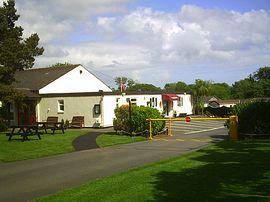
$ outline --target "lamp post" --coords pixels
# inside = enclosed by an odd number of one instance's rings
[[[129,100],[129,131],[130,129],[129,133],[130,131],[130,136],[132,136],[133,129],[132,126],[132,122],[131,111],[132,113],[131,104],[131,100]]]

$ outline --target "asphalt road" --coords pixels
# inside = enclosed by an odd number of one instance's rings
[[[113,146],[113,147],[79,151],[77,152],[61,155],[51,157],[0,164],[0,201],[28,201],[41,196],[46,195],[79,185],[83,183],[126,170],[146,164],[166,159],[199,149],[211,143],[227,138],[227,130],[223,128],[206,132],[186,134],[176,134],[172,137],[163,137],[155,139],[151,141],[139,142],[131,144]]]

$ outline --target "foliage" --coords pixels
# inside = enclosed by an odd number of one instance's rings
[[[118,88],[118,90],[122,90],[120,89],[123,88],[123,85],[125,89],[123,90],[129,90],[129,88],[130,88],[135,85],[136,85],[136,82],[132,79],[125,77],[115,77],[114,79],[116,84]]]
[[[197,79],[193,88],[194,100],[195,113],[197,114],[202,113],[203,115],[204,104],[205,100],[205,96],[207,96],[209,94],[210,88],[211,83],[209,81],[205,81],[203,80]]]
[[[64,63],[56,63],[52,65],[48,66],[51,67],[63,67],[68,66],[73,64],[66,62]]]
[[[115,115],[116,117],[113,122],[114,128],[117,131],[121,130],[132,133],[141,133],[149,129],[149,122],[146,121],[146,119],[153,118],[151,119],[157,118],[161,118],[161,115],[158,110],[150,107],[138,106],[131,106],[131,119],[130,121],[129,112],[129,106],[125,105],[124,105],[116,109],[115,110]],[[155,121],[152,125],[153,134],[156,134],[163,129],[165,125],[165,121]]]
[[[1,46],[0,47],[0,83],[4,84],[9,85],[14,81],[14,75],[17,70],[21,71],[22,70],[32,68],[35,60],[34,57],[43,54],[44,49],[38,47],[39,38],[36,33],[25,39],[22,38],[23,32],[23,28],[20,26],[16,26],[15,23],[19,18],[19,14],[16,14],[17,10],[15,8],[15,0],[8,0],[7,2],[3,1],[3,7],[0,7],[0,42]]]
[[[24,93],[21,91],[20,91],[9,85],[4,85],[0,84],[0,96],[1,100],[0,100],[2,103],[2,107],[0,107],[0,119],[6,120],[10,120],[9,117],[10,114],[9,113],[10,103],[21,103],[25,97]]]
[[[230,86],[226,83],[213,83],[212,82],[211,87],[209,91],[209,95],[215,96],[221,99],[228,99],[232,98],[231,93],[231,86]]]
[[[8,126],[3,122],[4,121],[0,119],[0,132],[6,131],[8,128]]]
[[[163,91],[160,88],[155,86],[151,84],[134,84],[133,86],[129,87],[128,86],[128,91],[139,91],[139,92],[141,91],[148,92],[146,91],[151,92],[158,92]]]
[[[13,101],[18,102],[23,100],[25,96],[23,92],[16,89],[12,86],[8,85],[4,85],[0,84],[0,95],[1,101],[8,103],[15,102]]]
[[[232,93],[234,98],[238,98],[243,99],[248,98],[263,97],[263,90],[259,84],[252,79],[248,78],[246,78],[246,79],[238,81],[233,84]]]
[[[262,67],[247,78],[244,79],[236,82],[233,84],[232,93],[234,98],[246,99],[247,98],[265,97],[269,97],[270,95],[270,67]]]
[[[233,107],[231,111],[232,114],[236,114],[238,116],[239,120],[238,129],[240,133],[249,133],[254,134],[252,133],[259,134],[265,134],[270,133],[270,102],[264,101],[256,101],[254,102],[250,102],[239,104]]]
[[[164,91],[169,92],[176,92],[191,91],[191,86],[190,86],[185,83],[181,81],[180,81],[176,83],[169,83],[165,84],[164,89]]]

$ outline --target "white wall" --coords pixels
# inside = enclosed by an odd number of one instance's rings
[[[179,107],[178,105],[177,107],[177,101],[174,101],[173,104],[173,109],[176,110],[178,116],[181,113],[186,113],[188,115],[192,114],[192,102],[191,98],[192,99],[190,94],[176,94],[183,99],[183,105]]]
[[[82,66],[80,65],[74,69],[64,75],[46,86],[39,90],[40,95],[41,94],[60,93],[69,93],[90,92],[97,92],[101,90],[105,92],[109,92],[113,91],[100,80],[92,74],[86,69]]]
[[[150,98],[157,98],[157,106],[152,107],[155,108],[162,112],[162,103],[160,106],[161,98],[161,94],[157,95],[111,95],[106,95],[103,97],[102,110],[103,110],[102,125],[105,127],[114,125],[113,124],[113,120],[115,117],[114,111],[118,103],[118,108],[119,107],[123,105],[128,105],[128,100],[126,99],[136,99],[136,105],[139,106],[147,106],[147,102],[151,101],[150,100]]]

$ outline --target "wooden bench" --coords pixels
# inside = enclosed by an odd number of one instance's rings
[[[22,137],[22,141],[27,140],[29,140],[28,136],[34,136],[34,135],[38,136],[39,139],[41,139],[40,135],[43,134],[39,132],[37,126],[35,125],[17,125],[15,126],[11,126],[12,130],[10,133],[6,133],[6,136],[9,136],[8,141],[10,141],[13,136],[20,136]],[[15,131],[16,130],[18,131]]]
[[[74,116],[72,119],[71,124],[70,122],[70,127],[74,127],[81,128],[84,126],[84,116]]]
[[[45,122],[37,122],[38,125],[41,125],[41,129],[44,129],[47,134],[47,129],[51,129],[54,135],[56,129],[57,130],[61,130],[64,135],[64,124],[62,122],[58,122],[58,117],[56,116],[49,116],[48,118],[47,116],[47,121]]]
[[[56,116],[49,116],[48,118],[47,116],[47,121],[45,122],[52,123],[58,122],[58,117]]]

